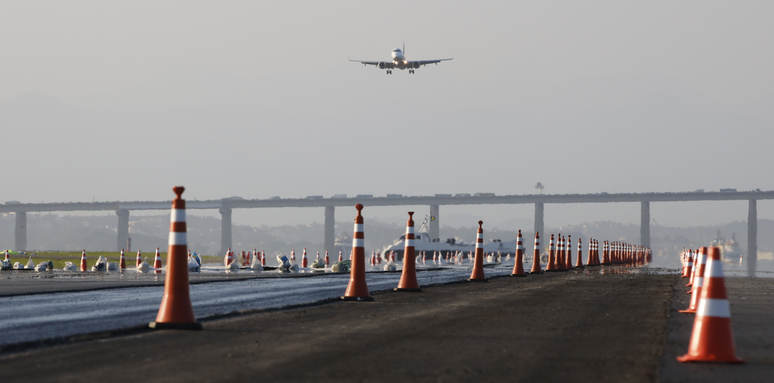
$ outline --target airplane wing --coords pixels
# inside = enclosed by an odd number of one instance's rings
[[[409,61],[409,65],[414,64],[415,67],[428,65],[431,64],[436,64],[443,61],[449,61],[454,59],[452,58],[448,58],[446,59],[426,60]],[[419,64],[417,66],[416,62],[417,63]]]
[[[349,59],[349,61],[353,62],[357,62],[362,64],[365,65],[369,65],[380,66],[380,68],[393,68],[394,64],[390,61],[381,61],[383,62],[377,61],[371,61],[355,60]]]

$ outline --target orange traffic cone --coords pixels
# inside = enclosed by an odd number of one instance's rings
[[[84,272],[87,271],[87,262],[85,250],[84,248],[82,251],[82,257],[80,263],[80,271]]]
[[[736,357],[729,304],[725,287],[723,269],[720,251],[719,247],[711,247],[709,251],[701,294],[692,332],[688,353],[676,359],[681,362],[712,362],[743,363],[743,360]]]
[[[159,248],[157,247],[156,249],[154,261],[154,273],[159,274],[161,273],[162,265],[161,259],[160,257]]]
[[[511,276],[518,277],[525,277],[526,275],[523,268],[523,260],[522,262],[524,252],[524,248],[523,246],[521,230],[519,230],[517,237],[517,244],[516,249],[515,262],[513,270]]]
[[[122,270],[126,269],[126,266],[124,253],[124,249],[121,249],[120,255],[119,266],[119,270]]]
[[[139,267],[141,264],[142,263],[141,252],[142,251],[138,250],[136,260],[136,267]]]
[[[10,258],[8,250],[5,250],[4,254],[4,258],[6,262],[10,262]]]
[[[343,258],[342,253],[343,253],[341,250],[339,251],[338,262],[342,262]]]
[[[302,268],[307,268],[308,265],[306,248],[303,248],[302,259]]]
[[[603,241],[602,248],[602,256],[600,256],[600,245],[598,240],[596,240],[595,243],[595,256],[597,265],[601,265],[603,264],[603,260],[606,258],[609,253],[609,242],[607,241]]]
[[[329,268],[329,262],[330,262],[328,250],[326,248],[324,260],[326,269],[328,266]]]
[[[393,291],[412,292],[422,292],[417,280],[416,271],[416,264],[415,239],[413,215],[415,213],[410,211],[406,229],[405,242],[403,257],[403,265],[401,278],[397,287]]]
[[[536,230],[534,242],[533,262],[530,274],[542,274],[543,272],[541,268],[541,262],[540,258],[541,254],[540,247],[540,241],[539,234]]]
[[[564,239],[560,233],[557,237],[557,249],[555,257],[555,267],[557,271],[565,271],[564,248]]]
[[[261,264],[264,268],[266,265],[266,261],[265,250],[262,250],[261,255]]]
[[[167,265],[164,293],[156,321],[149,324],[150,329],[177,329],[198,330],[202,329],[201,324],[196,321],[191,303],[189,291],[187,248],[185,201],[180,197],[185,189],[181,186],[173,187],[176,197],[172,202]]]
[[[685,310],[680,310],[681,313],[696,313],[697,308],[702,285],[703,283],[703,276],[705,272],[705,267],[707,260],[707,247],[701,247],[698,256],[696,269],[698,274],[694,278],[692,289],[692,294],[689,306],[689,308]]]
[[[569,235],[567,236],[566,249],[566,261],[565,265],[566,269],[571,270],[575,267],[573,265],[572,263],[572,259],[571,252],[572,254],[571,236]]]
[[[575,266],[576,270],[578,268],[584,268],[583,262],[582,259],[582,241],[579,237],[578,241],[577,250],[577,258]]]
[[[231,248],[229,247],[224,257],[224,266],[228,267],[233,261],[232,252],[231,253]]]
[[[594,265],[593,258],[593,247],[594,239],[590,238],[589,241],[588,245],[588,249],[586,265],[588,266],[592,266]]]
[[[351,274],[348,286],[342,299],[344,300],[365,301],[371,301],[375,300],[370,295],[366,282],[365,273],[365,262],[364,237],[363,226],[364,220],[361,214],[363,207],[362,203],[355,206],[357,210],[357,215],[355,219],[351,260]]]
[[[691,270],[689,278],[689,283],[684,286],[688,287],[692,286],[695,275],[698,268],[698,250],[695,251],[691,251],[692,256],[691,267],[692,265]]]
[[[487,282],[483,268],[484,251],[483,250],[484,243],[483,238],[483,228],[482,230],[483,221],[478,221],[479,227],[477,231],[477,237],[475,251],[475,257],[474,266],[470,277],[467,281],[482,282]]]
[[[544,270],[547,272],[553,272],[557,271],[557,270],[554,264],[555,253],[554,236],[555,235],[551,234],[549,242],[549,255],[546,269]]]

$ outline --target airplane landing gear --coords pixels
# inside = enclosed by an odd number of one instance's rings
[[[386,74],[389,75],[393,74],[392,73],[392,70],[386,70]]]
[[[410,74],[414,74],[414,69],[410,69],[409,72]]]

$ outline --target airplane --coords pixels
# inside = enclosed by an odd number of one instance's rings
[[[397,48],[391,52],[393,61],[365,61],[348,59],[351,61],[361,63],[364,65],[373,65],[380,69],[385,69],[388,75],[392,75],[392,70],[396,68],[402,70],[408,69],[410,74],[414,74],[415,69],[430,64],[437,64],[442,61],[446,61],[453,60],[453,58],[430,60],[426,60],[410,61],[405,58],[405,42],[403,45],[403,49]]]

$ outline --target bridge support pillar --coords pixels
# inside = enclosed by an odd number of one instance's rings
[[[335,206],[325,206],[325,216],[324,239],[324,246],[326,250],[334,251],[335,241]]]
[[[117,234],[117,246],[116,251],[119,251],[125,248],[125,246],[128,246],[129,228],[129,218],[130,212],[126,209],[120,209],[115,211],[118,217]]]
[[[16,211],[15,214],[15,250],[20,251],[26,250],[27,246],[27,218],[26,211]]]
[[[232,208],[220,208],[219,211],[222,217],[221,226],[221,247],[220,254],[224,254],[232,245],[233,238],[232,237]]]
[[[429,229],[429,235],[431,240],[437,239],[440,240],[439,225],[439,204],[435,204],[430,206],[430,215],[429,226],[428,231]]]
[[[649,201],[641,201],[641,218],[640,237],[641,235],[640,245],[646,247],[650,247],[650,228],[649,224],[650,220],[650,206]]]
[[[757,200],[751,199],[748,206],[748,242],[747,266],[748,276],[755,276],[757,265]]]
[[[544,232],[544,203],[539,202],[535,204],[534,227],[535,232],[539,233],[542,238],[546,238],[546,234]],[[543,243],[547,243],[547,239],[543,239],[541,242],[541,247]]]

